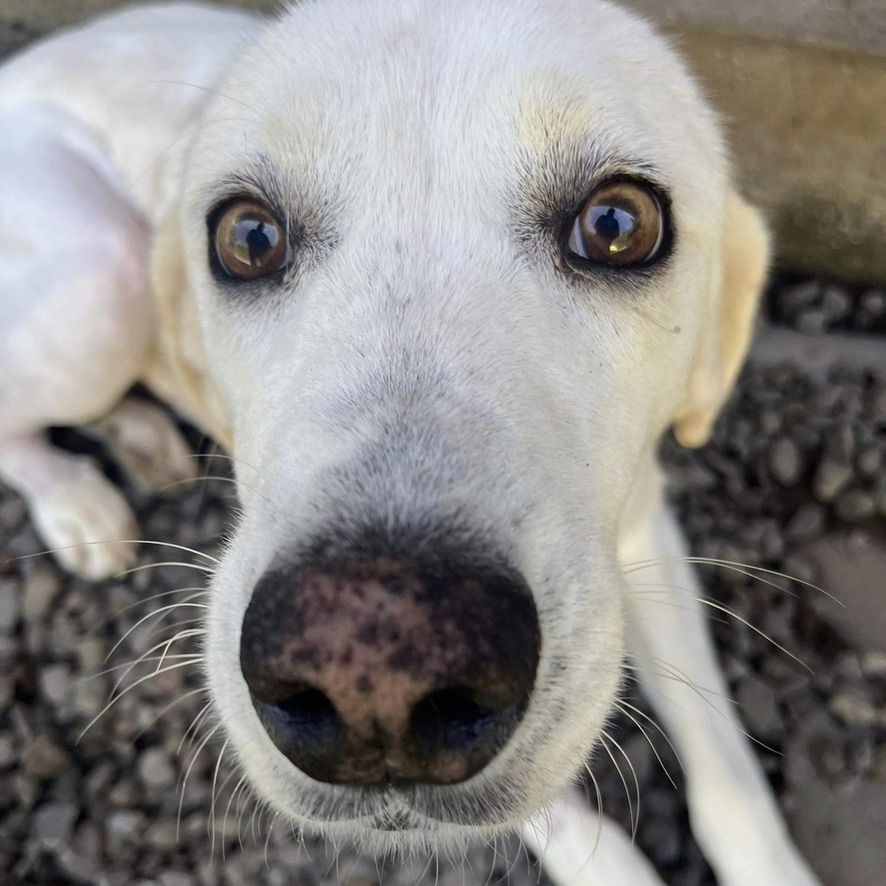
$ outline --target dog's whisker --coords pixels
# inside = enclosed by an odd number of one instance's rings
[[[685,771],[680,757],[664,730],[650,717],[640,710],[623,699],[618,699],[616,703],[617,708],[634,723],[647,741],[664,773],[674,788],[678,789],[677,785],[663,761],[654,743],[644,727],[637,718],[637,716],[643,717],[658,730],[668,744],[675,756],[681,768]]]
[[[281,814],[275,809],[270,821],[268,823],[268,832],[265,838],[265,867],[268,868],[272,865],[268,858],[268,850],[271,844],[271,836],[274,832],[274,828]]]
[[[776,570],[752,564],[722,559],[687,555],[682,557],[657,558],[632,562],[624,565],[622,569],[623,575],[665,563],[682,562],[691,564],[715,566],[741,574],[781,591],[790,593],[787,589],[754,573],[760,573],[784,579],[795,583],[821,594],[845,608],[844,604],[834,595],[817,585],[807,580]]]
[[[786,655],[812,674],[813,669],[770,636],[724,604],[701,597],[691,596],[691,600],[714,609],[719,612],[738,621]],[[647,596],[656,603],[682,609],[688,609],[691,607],[681,605],[671,600],[655,600],[655,591],[631,591],[638,596]],[[663,583],[657,586],[663,589],[660,593],[664,593],[664,589],[671,587]],[[673,588],[677,590],[689,593],[688,589]]]
[[[153,619],[157,619],[151,630],[155,629],[172,613],[179,609],[196,608],[207,610],[209,605],[192,601],[203,595],[202,591],[192,597],[151,611],[137,621],[119,638],[108,653],[105,659],[106,662],[112,658],[114,654],[120,647],[140,626]]]
[[[620,744],[605,730],[601,730],[600,741],[602,747],[609,757],[624,787],[626,798],[628,803],[631,826],[631,832],[632,843],[635,839],[639,823],[640,806],[639,783],[635,768]],[[609,746],[611,742],[621,754],[632,772],[637,796],[636,810],[632,800],[627,780]]]
[[[209,567],[197,564],[180,561],[162,561],[160,562],[142,564],[117,573],[116,577],[120,578],[140,572],[163,567],[179,567],[188,568],[211,575],[214,574],[214,570]]]
[[[168,713],[173,708],[182,702],[205,692],[203,686],[190,690],[178,696],[162,708],[160,712],[135,734],[132,741],[135,741],[142,737]]]
[[[678,668],[659,658],[650,659],[632,653],[632,658],[636,661],[647,661],[653,664],[666,669],[666,673],[656,672],[658,676],[683,684],[695,692],[707,704],[712,704],[708,696],[713,697],[729,705],[736,705],[735,701],[728,695],[709,688],[700,686],[692,680]],[[642,674],[645,669],[626,662],[622,667]]]
[[[176,838],[180,839],[180,828],[186,789],[189,777],[195,763],[204,748],[220,728],[220,724],[216,724],[207,734],[193,753],[182,779],[176,823]]]
[[[251,111],[254,110],[249,104],[238,100],[214,88],[204,85],[192,83],[180,80],[168,80],[163,79],[148,81],[152,84],[159,85],[174,85],[187,87],[213,95],[239,105]]]
[[[207,823],[211,842],[210,849],[210,857],[214,858],[217,832],[215,816],[216,794],[219,773],[225,753],[228,747],[230,739],[226,739],[218,754],[212,777],[210,793],[210,810]]]
[[[163,653],[157,667],[159,670],[169,655],[169,651],[173,644],[190,638],[204,636],[206,632],[203,628],[192,628],[190,629],[182,630],[166,641]]]
[[[130,184],[131,188],[137,186],[175,146],[187,140],[192,136],[200,129],[205,127],[214,123],[233,122],[244,122],[245,118],[239,117],[232,117],[230,118],[217,118],[214,120],[209,120],[201,121],[186,129],[182,135],[176,138],[160,151],[156,155],[146,167],[131,180]]]
[[[590,780],[594,790],[598,815],[597,828],[594,842],[589,860],[596,854],[602,836],[603,818],[604,813],[603,806],[603,798],[601,789],[590,764],[586,764],[585,769]]]
[[[227,834],[227,823],[232,806],[236,801],[241,790],[243,790],[247,780],[247,777],[244,773],[236,784],[228,800],[226,805],[222,823],[222,833]],[[224,840],[222,843],[222,861],[226,861],[226,845]],[[237,770],[236,769],[232,771],[233,775]]]
[[[740,723],[729,720],[724,712],[717,707],[711,700],[706,697],[705,693],[715,697],[725,704],[738,708],[738,704],[736,700],[725,694],[699,686],[684,675],[680,676],[681,672],[660,658],[655,658],[654,663],[667,668],[672,668],[673,674],[659,674],[662,678],[671,679],[686,686],[694,692],[705,704],[709,716],[712,711],[725,721],[751,742],[772,753],[781,756],[780,752],[753,736],[741,727]],[[636,666],[625,664],[625,668],[642,673],[644,669]],[[658,693],[671,704],[677,704],[672,699],[662,693]]]
[[[176,543],[165,541],[143,539],[137,540],[123,540],[127,543],[169,548],[192,554],[210,561],[217,564],[220,561],[214,556],[196,549]]]
[[[160,655],[146,657],[149,653],[145,653],[139,660],[135,662],[129,661],[103,669],[103,670],[85,677],[80,678],[78,682],[85,683],[89,681],[98,679],[104,676],[110,675],[125,669],[132,669],[134,665],[146,663],[159,660]],[[198,661],[200,656],[196,653],[190,653],[188,654],[182,654],[181,658],[193,658]]]
[[[238,477],[236,478],[228,476],[216,475],[204,475],[197,477],[174,481],[167,484],[162,487],[159,492],[167,492],[177,488],[183,486],[212,481],[216,481],[229,484],[236,490],[241,487],[253,492],[265,501],[269,501],[267,494],[253,485]]]
[[[121,666],[125,669],[112,688],[112,693],[116,692],[129,673],[140,665],[149,661],[159,660],[155,675],[159,670],[165,656],[163,654],[152,658],[152,654],[163,648],[167,654],[170,644],[168,638],[164,638],[147,650],[134,660]],[[187,658],[197,661],[202,660],[202,655],[198,652],[193,653],[182,653],[171,657],[177,659]],[[190,636],[199,636],[206,632],[201,629],[190,629],[195,632]],[[180,625],[173,625],[173,630]],[[109,670],[117,670],[116,667]]]
[[[223,796],[228,785],[234,777],[238,774],[239,770],[235,764],[231,769],[218,788],[218,795],[220,799]],[[222,820],[220,846],[221,844],[221,857],[223,862],[225,861],[226,851],[226,827],[227,817],[226,813]],[[213,814],[213,823],[215,823],[214,808],[214,804],[212,808]],[[211,854],[214,858],[214,848]],[[213,828],[214,833],[217,829]]]
[[[785,647],[761,629],[757,627],[727,606],[711,600],[701,597],[694,597],[695,601],[703,605],[705,605],[737,620],[797,663],[811,674],[814,674],[813,669]]]
[[[185,743],[192,732],[196,735],[202,721],[209,713],[212,707],[212,702],[208,700],[203,707],[195,716],[191,723],[182,736],[176,750],[176,756],[180,756]]]
[[[202,656],[197,656],[184,661],[176,662],[159,671],[154,671],[131,684],[118,694],[111,699],[105,706],[87,725],[82,731],[78,738],[78,742],[81,741],[88,731],[115,705],[123,698],[139,686],[148,680],[153,679],[161,674],[184,667],[190,667],[201,660]]]
[[[6,561],[12,563],[20,562],[56,554],[66,551],[70,551],[88,547],[125,544],[168,547],[196,555],[217,563],[217,559],[208,554],[174,543],[154,540],[133,538],[95,540],[44,549],[33,553],[19,555]],[[114,577],[122,577],[128,575],[132,570],[117,572]],[[194,565],[192,564],[174,564],[178,565]]]
[[[109,616],[106,623],[121,616],[127,612],[163,598],[189,592],[193,593],[193,598],[188,599],[196,599],[202,596],[211,596],[211,591],[204,587],[186,587],[155,594],[138,600],[116,611]]]
[[[256,467],[241,459],[230,454],[218,451],[209,453],[194,453],[189,455],[189,458],[197,460],[203,459],[209,461],[216,459],[220,459],[228,461],[236,467],[246,467],[253,471],[258,475],[260,472]]]

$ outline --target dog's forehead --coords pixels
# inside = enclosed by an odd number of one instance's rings
[[[707,185],[697,177],[711,175],[710,192],[723,166],[715,124],[678,59],[645,23],[610,5],[592,0],[456,0],[443,4],[415,0],[312,2],[295,5],[240,59],[223,90],[205,138],[215,158],[213,174],[225,175],[247,155],[267,157],[287,179],[305,175],[334,179],[351,191],[371,187],[377,199],[380,183],[388,174],[405,193],[411,176],[423,188],[430,178],[443,181],[450,173],[468,193],[504,184],[523,158],[542,160],[571,153],[599,153],[657,167],[671,186],[692,179],[703,192]]]

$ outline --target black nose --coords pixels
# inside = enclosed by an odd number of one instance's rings
[[[259,717],[272,740],[297,768],[316,780],[335,784],[374,785],[414,783],[452,784],[466,780],[492,760],[513,733],[530,699],[539,658],[540,632],[536,610],[525,581],[506,570],[461,570],[383,557],[328,567],[270,571],[258,582],[244,618],[241,641],[241,667]]]

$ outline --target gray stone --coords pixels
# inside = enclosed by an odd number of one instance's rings
[[[175,820],[162,820],[153,824],[149,829],[146,836],[147,842],[151,845],[163,850],[171,850],[176,848],[180,844],[179,829]]]
[[[846,290],[835,286],[829,286],[824,289],[822,306],[827,319],[831,323],[838,323],[844,320],[850,313],[852,309],[852,299]]]
[[[802,475],[803,469],[803,457],[797,445],[788,438],[780,438],[774,445],[770,453],[770,468],[775,479],[784,486],[792,486],[798,482]]]
[[[64,664],[55,664],[44,667],[40,672],[39,677],[41,689],[45,697],[55,705],[59,706],[70,700],[72,696],[72,678],[70,668]]]
[[[862,654],[860,661],[862,672],[867,676],[878,678],[886,677],[886,651],[882,652],[878,651],[869,651]]]
[[[860,301],[862,310],[873,319],[880,319],[886,316],[886,292],[878,290],[871,290],[862,294]]]
[[[35,560],[25,579],[23,604],[22,609],[25,620],[30,623],[42,621],[58,593],[60,586],[58,576],[49,563]]]
[[[22,757],[23,768],[27,772],[39,778],[46,779],[52,778],[64,770],[70,763],[70,755],[51,738],[44,735],[37,735],[28,743],[23,752]]]
[[[791,518],[785,529],[785,537],[792,542],[802,542],[811,540],[820,536],[826,525],[827,513],[825,508],[815,503],[807,503],[800,506]]]
[[[144,828],[145,815],[141,812],[129,810],[119,810],[109,814],[106,819],[106,828],[109,834],[127,841],[135,840]]]
[[[21,616],[21,599],[17,583],[10,580],[0,580],[0,634],[9,634],[13,633]]]
[[[826,458],[820,463],[813,479],[813,489],[816,496],[820,501],[828,503],[833,501],[849,484],[853,477],[852,465],[845,463],[837,462]]]
[[[883,453],[877,446],[869,446],[861,451],[858,455],[857,462],[859,469],[868,476],[876,476],[881,469],[883,462]]]
[[[883,835],[886,831],[886,783],[876,781],[872,778],[847,777],[837,781],[819,776],[810,762],[806,736],[798,736],[791,741],[786,751],[791,798],[787,811],[792,833],[802,853],[813,861],[814,869],[824,883],[842,886],[874,886],[882,881],[883,867]]]
[[[18,757],[15,740],[11,733],[4,733],[0,735],[0,772],[10,768],[17,762]]]
[[[835,512],[840,518],[850,522],[862,522],[874,516],[877,511],[877,504],[873,495],[858,489],[854,489],[845,492],[839,496],[835,503]]]
[[[776,695],[772,687],[752,673],[744,677],[738,684],[736,699],[742,710],[742,717],[752,734],[764,739],[772,736],[777,733],[781,726],[781,718],[779,713]]]
[[[798,331],[804,334],[811,335],[820,335],[826,331],[828,323],[828,319],[825,311],[821,308],[811,308],[802,312],[798,317],[796,321],[796,326]]]
[[[34,816],[33,831],[37,839],[46,847],[53,848],[67,841],[69,837],[74,824],[79,815],[79,811],[75,804],[57,802],[45,804],[38,809]]]
[[[174,782],[176,775],[175,771],[163,748],[155,747],[147,750],[139,756],[138,765],[139,777],[148,789],[164,789]]]
[[[871,700],[858,692],[845,691],[838,694],[831,698],[828,705],[829,709],[844,724],[851,727],[868,727],[878,722],[878,713]]]

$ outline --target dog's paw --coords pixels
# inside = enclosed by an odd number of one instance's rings
[[[155,494],[171,495],[181,491],[182,485],[197,478],[197,463],[171,416],[163,409],[149,402],[127,397],[109,415],[89,426],[88,430],[106,445],[112,457],[143,491]]]
[[[119,491],[92,464],[81,465],[80,475],[56,486],[30,503],[31,515],[42,539],[63,568],[87,580],[95,581],[107,578],[133,565],[140,531],[132,511]]]

